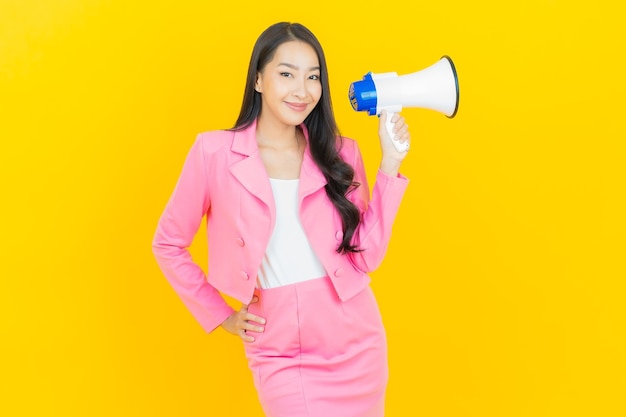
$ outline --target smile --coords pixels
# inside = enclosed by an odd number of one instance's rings
[[[285,102],[285,103],[288,107],[294,111],[301,112],[305,111],[307,109],[308,105],[307,103],[297,103]]]

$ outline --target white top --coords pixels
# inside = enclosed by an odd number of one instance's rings
[[[326,272],[311,247],[303,229],[298,214],[298,189],[299,179],[287,180],[270,178],[276,209],[276,222],[258,273],[257,286],[264,289],[282,286],[325,276]]]

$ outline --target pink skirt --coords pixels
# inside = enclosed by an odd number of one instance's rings
[[[386,337],[377,303],[371,289],[367,287],[354,297],[344,302],[339,299],[329,278],[325,277],[276,288],[255,290],[260,301],[250,305],[249,312],[266,318],[265,332],[260,333],[248,332],[257,339],[251,343],[244,343],[247,358],[262,407],[268,417],[383,417],[385,394],[388,377]]]

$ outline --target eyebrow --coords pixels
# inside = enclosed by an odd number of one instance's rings
[[[277,65],[279,66],[285,66],[292,69],[298,70],[301,69],[297,66],[289,63],[282,62]],[[317,66],[309,68],[310,71],[316,70],[320,70],[320,66]]]

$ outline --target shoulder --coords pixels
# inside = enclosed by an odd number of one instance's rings
[[[338,151],[340,155],[345,161],[350,162],[354,161],[355,159],[359,157],[360,153],[359,147],[357,141],[351,138],[343,136],[337,138]]]
[[[202,152],[206,154],[213,154],[225,149],[230,149],[232,142],[234,133],[229,130],[213,130],[198,133],[195,145],[202,149]]]

